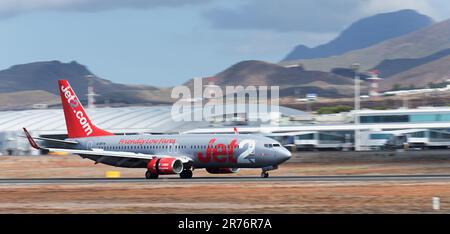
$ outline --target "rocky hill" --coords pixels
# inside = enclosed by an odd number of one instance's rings
[[[336,38],[325,44],[312,48],[302,45],[297,46],[294,50],[287,55],[284,61],[303,59],[325,58],[331,56],[340,55],[350,51],[365,48],[389,39],[404,35],[417,30],[431,25],[433,21],[430,17],[420,14],[413,10],[401,10],[401,11],[379,14],[359,20],[352,24],[346,29]]]
[[[306,69],[311,70],[329,71],[334,68],[339,67],[347,67],[356,62],[360,64],[363,70],[375,67],[384,60],[391,59],[414,59],[428,56],[450,48],[450,20],[446,20],[432,25],[414,32],[379,43],[369,47],[349,52],[339,56],[333,56],[326,58],[292,61],[280,63],[284,65],[295,64],[302,64]]]
[[[260,61],[251,60],[237,63],[214,76],[214,80],[215,84],[223,87],[226,86],[274,86],[272,85],[280,86],[280,96],[298,96],[303,97],[308,93],[316,93],[321,96],[330,97],[339,97],[351,95],[351,92],[353,83],[352,79],[326,72],[318,71],[307,71],[299,67],[284,67],[276,64]],[[192,80],[185,84],[192,86]],[[202,82],[205,84],[209,81],[206,80]]]
[[[384,81],[380,83],[380,88],[383,90],[390,90],[397,86],[400,88],[420,88],[427,87],[434,84],[434,85],[447,82],[450,78],[450,55],[438,59],[431,62],[420,65],[389,77],[389,78],[384,79]]]
[[[378,70],[384,78],[388,78],[395,75],[406,71],[413,68],[417,67],[421,65],[435,61],[447,56],[450,55],[450,48],[444,50],[425,57],[417,58],[390,59],[384,60],[373,69]]]
[[[0,71],[0,93],[4,94],[2,99],[0,110],[12,105],[11,98],[20,96],[21,103],[28,103],[37,102],[45,104],[54,104],[54,97],[59,97],[59,91],[57,85],[57,80],[61,79],[65,79],[69,81],[76,91],[78,96],[82,101],[87,99],[87,93],[88,79],[91,79],[95,91],[99,96],[95,97],[98,102],[121,103],[127,104],[134,103],[165,103],[169,101],[167,97],[170,97],[167,89],[159,89],[151,86],[139,85],[127,85],[114,83],[108,80],[97,77],[83,65],[76,62],[64,63],[57,61],[44,61],[18,65],[13,66],[5,70]],[[94,75],[94,78],[87,78],[86,75]],[[14,106],[20,106],[19,104]]]

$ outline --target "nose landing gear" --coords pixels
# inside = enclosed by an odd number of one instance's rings
[[[269,173],[266,171],[262,171],[261,174],[261,178],[268,178],[269,177]]]
[[[262,170],[261,174],[261,178],[268,178],[269,176],[268,170],[269,171],[278,169],[278,166],[270,166],[268,167],[263,167]]]

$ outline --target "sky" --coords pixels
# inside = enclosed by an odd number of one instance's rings
[[[192,78],[211,76],[238,62],[245,60],[260,60],[277,63],[297,45],[317,46],[334,38],[345,28],[358,19],[379,13],[407,9],[414,9],[439,21],[449,18],[450,0],[392,0],[388,1],[372,0],[175,0],[0,0],[0,69],[5,69],[13,65],[41,61],[59,60],[63,62],[76,61],[86,66],[99,77],[121,83],[151,85],[161,87],[167,87],[180,84]]]

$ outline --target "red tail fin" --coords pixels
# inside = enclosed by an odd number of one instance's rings
[[[62,104],[64,112],[67,129],[69,138],[77,138],[99,136],[104,136],[113,135],[113,134],[104,130],[98,128],[94,125],[91,122],[75,93],[70,85],[67,80],[59,80],[58,82]]]

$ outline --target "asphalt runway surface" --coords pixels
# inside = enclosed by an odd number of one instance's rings
[[[194,177],[190,179],[182,179],[175,177],[169,177],[156,179],[134,178],[41,178],[19,179],[0,179],[0,185],[11,184],[83,184],[106,183],[151,183],[155,184],[164,183],[227,183],[254,182],[356,182],[369,181],[380,182],[384,181],[388,182],[403,181],[450,181],[450,175],[445,174],[427,175],[350,175],[328,176],[275,176],[267,178],[253,177]]]

